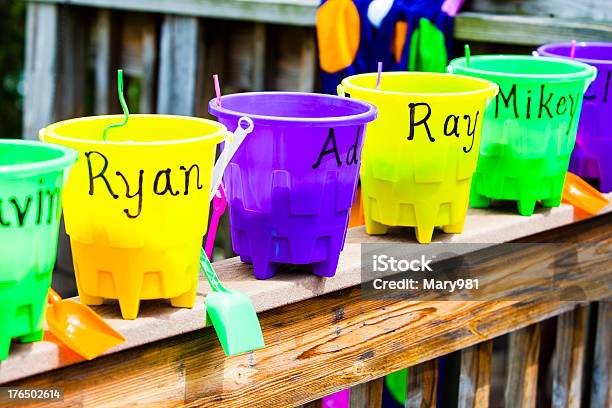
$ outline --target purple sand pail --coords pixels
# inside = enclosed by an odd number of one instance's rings
[[[282,92],[255,92],[225,95],[219,108],[215,98],[209,102],[209,112],[217,117],[220,123],[235,128],[243,115],[253,120],[254,127],[232,159],[224,174],[224,178],[229,206],[230,224],[233,248],[243,262],[252,263],[255,277],[259,279],[274,277],[278,264],[311,265],[316,276],[334,277],[340,252],[343,248],[351,207],[357,186],[365,125],[376,118],[376,108],[371,104],[351,99],[321,94]]]
[[[584,95],[582,111],[579,124],[575,147],[571,157],[569,170],[574,173],[584,178],[598,179],[601,192],[612,192],[612,162],[609,157],[612,150],[612,128],[609,124],[612,113],[612,42],[576,42],[574,59],[591,65],[597,68],[598,74],[596,78]],[[538,48],[537,53],[542,56],[561,57],[570,58],[572,43],[555,43],[544,45]]]

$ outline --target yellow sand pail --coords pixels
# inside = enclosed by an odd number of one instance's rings
[[[80,301],[89,305],[101,304],[104,298],[118,299],[124,320],[137,318],[141,299],[167,298],[174,307],[193,307],[196,293],[199,254],[203,237],[207,229],[212,172],[217,144],[223,141],[227,134],[226,127],[216,122],[197,118],[163,115],[131,115],[126,126],[109,129],[107,142],[102,140],[103,130],[109,124],[121,122],[123,115],[78,118],[56,123],[40,130],[40,140],[68,146],[78,151],[79,156],[63,190],[63,202],[66,230],[70,239]]]
[[[471,179],[476,166],[485,108],[498,91],[497,85],[485,80],[456,75],[412,72],[390,72],[382,74],[379,90],[376,89],[377,73],[371,73],[352,76],[344,79],[338,89],[338,94],[373,103],[378,109],[378,118],[368,126],[362,154],[361,178],[366,227],[368,234],[386,234],[388,226],[415,226],[417,240],[421,243],[431,242],[434,227],[439,226],[447,233],[462,233],[467,208]]]

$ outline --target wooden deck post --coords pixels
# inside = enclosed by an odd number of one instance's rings
[[[383,377],[352,387],[350,393],[350,408],[379,408],[381,407],[384,382],[384,377]]]
[[[407,391],[405,405],[406,408],[430,408],[436,406],[438,374],[438,359],[433,359],[408,368],[407,385]]]
[[[462,350],[461,355],[461,364],[459,384],[458,403],[458,408],[481,408],[489,406],[490,383],[491,377],[491,366],[493,342],[490,340]]]
[[[38,130],[53,122],[55,115],[55,102],[57,75],[58,6],[54,4],[30,3],[27,6],[24,81],[25,87],[23,123],[23,135],[25,139],[37,140],[38,136]]]
[[[198,18],[192,17],[166,15],[162,23],[159,68],[157,112],[166,114],[193,115],[195,111],[195,107],[198,37]]]
[[[538,323],[516,331],[509,334],[509,339],[510,343],[508,360],[509,362],[505,394],[505,406],[508,408],[526,408],[535,407],[537,393],[538,375],[541,329],[540,323]]]
[[[557,319],[557,328],[553,369],[552,407],[559,408],[577,408],[581,406],[583,375],[585,356],[585,347],[588,318],[588,307],[580,306],[575,309],[561,315]]]
[[[604,301],[599,303],[598,307],[597,326],[595,345],[593,377],[591,393],[591,408],[604,408],[612,406],[612,301]]]

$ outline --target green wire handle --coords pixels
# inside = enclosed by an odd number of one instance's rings
[[[103,131],[103,140],[106,141],[107,139],[107,132],[112,128],[120,127],[126,125],[129,119],[129,110],[126,103],[124,96],[123,89],[123,69],[117,70],[118,88],[118,97],[124,114],[124,118],[123,122],[111,124],[106,126]]]
[[[469,44],[465,44],[464,47],[466,63],[466,64],[469,68],[470,63],[470,59],[471,55],[470,48]]]
[[[200,266],[202,270],[203,270],[208,282],[212,288],[216,292],[226,292],[227,290],[223,286],[220,281],[209,260],[203,248],[201,248],[200,255]]]

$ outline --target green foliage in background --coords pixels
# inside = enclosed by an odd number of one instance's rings
[[[26,5],[24,1],[12,0],[0,0],[0,138],[20,138],[22,129],[22,105],[23,83],[23,70],[25,35],[25,15]]]

